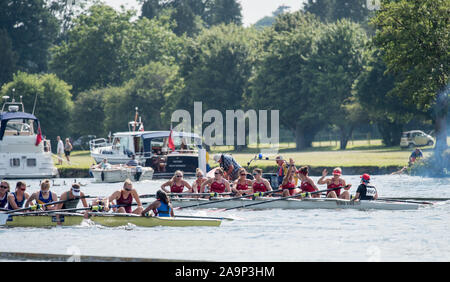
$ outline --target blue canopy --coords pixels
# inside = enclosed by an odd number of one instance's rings
[[[37,118],[33,115],[28,113],[22,112],[4,112],[0,114],[1,127],[0,128],[0,140],[2,140],[6,129],[6,125],[9,120],[21,119],[26,120],[35,120],[39,125],[39,122]]]

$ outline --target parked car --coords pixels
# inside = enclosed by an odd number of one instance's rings
[[[415,130],[411,131],[403,132],[402,135],[400,143],[400,147],[405,148],[409,147],[422,146],[433,146],[435,141],[433,137],[419,130]]]
[[[89,142],[97,137],[94,135],[85,135],[87,136],[82,136],[75,140],[72,145],[74,150],[89,150]]]

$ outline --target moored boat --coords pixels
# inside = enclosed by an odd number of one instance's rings
[[[130,167],[119,165],[117,166],[112,166],[109,168],[101,169],[103,168],[91,168],[91,172],[96,182],[103,182],[107,183],[122,182],[129,178],[132,181],[137,181],[152,180],[154,171],[151,167],[143,167],[139,166],[135,167]]]
[[[142,166],[154,168],[154,178],[171,178],[176,170],[182,170],[186,176],[194,176],[197,167],[206,172],[206,151],[202,145],[202,138],[197,134],[185,132],[171,131],[144,131],[143,122],[138,117],[137,107],[135,120],[128,123],[129,132],[115,132],[108,140],[104,138],[100,138],[90,141],[90,153],[92,158],[99,164],[105,157],[110,164],[125,164],[134,156],[136,161]],[[174,147],[169,146],[170,142]]]
[[[192,198],[172,198],[171,200],[173,207],[181,207],[194,206],[191,208],[218,208],[223,209],[239,207],[253,209],[348,209],[369,210],[373,209],[380,210],[417,210],[420,205],[413,203],[375,201],[352,201],[340,199],[326,198],[307,198],[302,200],[298,199],[289,199],[272,201],[277,198],[269,197],[259,197],[254,200],[248,198],[225,201],[219,201],[227,198],[198,199]],[[257,205],[247,206],[255,203],[262,203]],[[217,204],[213,202],[217,200]],[[206,205],[205,203],[211,203]]]
[[[57,176],[58,172],[53,163],[50,142],[50,140],[45,140],[41,133],[40,123],[37,117],[30,113],[26,113],[22,101],[17,102],[13,99],[9,102],[4,103],[0,112],[0,177],[12,179],[37,178],[48,178]],[[2,99],[10,99],[7,95]]]

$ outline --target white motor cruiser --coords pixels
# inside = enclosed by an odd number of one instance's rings
[[[197,134],[173,131],[144,131],[142,121],[137,119],[137,107],[136,110],[136,119],[128,124],[129,132],[119,132],[115,133],[108,140],[104,138],[97,139],[90,141],[90,149],[91,155],[98,164],[105,159],[111,164],[126,164],[134,155],[136,160],[141,166],[153,168],[154,173],[153,178],[165,178],[172,177],[175,171],[179,170],[183,171],[185,176],[194,176],[197,167],[206,172],[206,151],[202,146],[202,140]]]
[[[52,157],[50,141],[42,139],[42,135],[38,118],[31,114],[25,112],[22,101],[16,102],[14,98],[8,103],[9,96],[4,96],[5,102],[2,107],[0,114],[0,178],[18,179],[31,178],[48,178],[57,176],[58,172],[53,162]]]

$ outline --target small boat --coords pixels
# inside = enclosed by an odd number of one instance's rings
[[[186,218],[168,217],[144,217],[136,215],[131,214],[105,213],[100,213],[100,217],[95,213],[90,213],[91,217],[89,218],[94,222],[103,226],[112,227],[125,226],[123,225],[131,224],[142,227],[168,226],[175,227],[200,226],[220,226],[222,220],[216,219]]]
[[[375,201],[353,201],[340,199],[324,198],[307,198],[302,200],[298,199],[289,199],[274,201],[275,197],[259,197],[253,200],[248,198],[225,201],[219,201],[227,198],[195,199],[197,198],[172,198],[171,200],[173,207],[182,207],[193,206],[192,208],[218,208],[222,209],[238,207],[253,209],[348,209],[369,210],[373,209],[380,210],[417,210],[420,205],[413,203]],[[262,201],[266,201],[266,203],[262,203],[257,205],[247,206]],[[212,201],[213,202],[206,205],[204,204]],[[200,205],[198,207],[192,205]],[[215,200],[218,203],[213,203]]]
[[[106,213],[90,213],[90,219],[97,224],[108,227],[117,227],[131,224],[142,227],[168,226],[175,227],[202,226],[220,226],[222,220],[216,219],[188,218],[165,217],[167,218],[153,217],[146,217],[130,214]],[[39,228],[43,227],[66,226],[73,226],[80,225],[84,219],[83,215],[75,213],[54,213],[56,214],[32,215],[23,215],[9,216],[5,225],[11,227],[34,227]]]
[[[101,169],[103,168],[91,168],[90,170],[93,175],[95,182],[104,182],[108,183],[121,182],[125,181],[126,179],[130,179],[131,181],[135,181],[152,180],[154,171],[151,167],[140,167],[142,166],[131,167],[120,165],[116,166],[112,166],[109,168]]]

